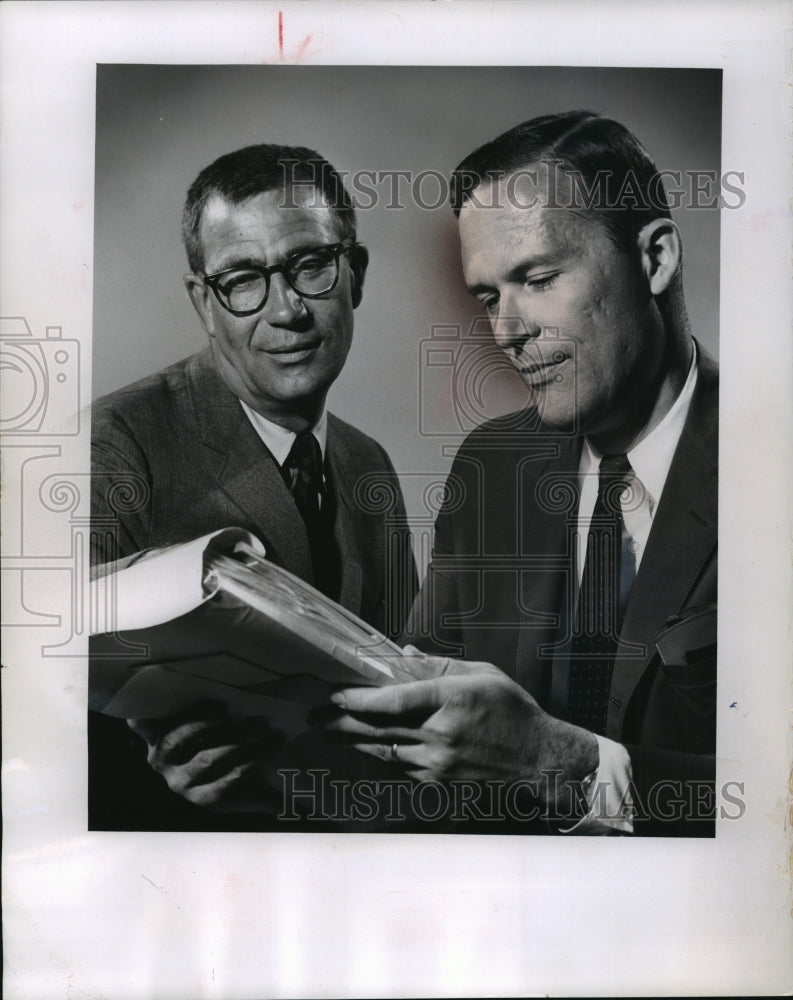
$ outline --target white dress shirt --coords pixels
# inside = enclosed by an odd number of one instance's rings
[[[697,379],[696,349],[685,384],[672,406],[660,423],[627,454],[632,470],[631,501],[623,506],[624,538],[634,554],[637,574],[646,547],[652,524],[693,397]],[[625,747],[598,734],[599,764],[595,779],[591,786],[590,811],[577,825],[563,832],[591,833],[633,832],[633,808],[628,790],[632,775],[630,758]],[[589,528],[597,498],[600,461],[603,455],[585,438],[579,465],[580,498],[578,514],[577,571],[579,587],[583,573]]]
[[[258,435],[269,450],[280,467],[285,463],[297,434],[267,419],[247,405],[244,401],[240,400],[242,408]],[[317,421],[310,429],[320,445],[321,452],[324,460],[325,455],[327,435],[327,412],[324,408]]]

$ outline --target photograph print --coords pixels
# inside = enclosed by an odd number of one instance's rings
[[[744,204],[743,176],[721,165],[721,70],[530,67],[172,66],[101,64],[97,67],[91,513],[91,572],[111,611],[91,642],[88,724],[88,826],[89,830],[344,832],[713,838],[718,822],[741,818],[744,804],[730,783],[716,783],[719,216]]]

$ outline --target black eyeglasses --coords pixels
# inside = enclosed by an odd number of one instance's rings
[[[203,282],[210,287],[221,305],[234,316],[246,316],[258,312],[266,302],[270,284],[270,276],[281,272],[290,286],[296,293],[305,298],[319,298],[330,293],[337,284],[339,276],[339,257],[356,246],[354,241],[323,245],[291,254],[281,263],[266,267],[252,265],[235,267],[210,275],[203,275]]]

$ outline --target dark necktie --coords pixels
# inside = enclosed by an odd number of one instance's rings
[[[335,599],[338,595],[339,560],[333,533],[333,519],[323,474],[322,454],[318,441],[310,431],[304,431],[297,434],[282,469],[282,474],[305,524],[310,548],[315,585],[327,595]]]
[[[605,731],[613,665],[626,604],[635,574],[635,556],[626,543],[620,498],[632,475],[632,469],[625,455],[605,455],[601,460],[597,501],[594,508],[588,536],[586,556],[577,605],[574,632],[571,646],[568,700],[568,717],[571,722],[602,735]]]

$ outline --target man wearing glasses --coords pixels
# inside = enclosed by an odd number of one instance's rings
[[[395,636],[402,627],[401,613],[386,606],[390,579],[409,600],[417,581],[407,531],[394,566],[386,566],[385,512],[362,509],[354,490],[363,477],[381,475],[396,497],[396,516],[405,515],[396,477],[387,454],[375,441],[325,411],[327,392],[343,368],[353,337],[353,312],[360,302],[369,254],[356,240],[356,220],[351,200],[334,168],[314,151],[301,147],[254,145],[223,156],[202,171],[189,189],[183,214],[183,236],[190,272],[183,281],[210,341],[205,350],[98,401],[93,408],[92,471],[92,518],[115,528],[106,534],[95,531],[94,563],[107,563],[147,549],[176,544],[231,525],[249,530],[264,543],[269,558],[311,583],[382,631]],[[216,805],[223,798],[224,781],[239,763],[239,753],[224,753],[213,719],[193,718],[168,731],[148,732],[150,762],[188,803]],[[97,731],[112,728],[112,720],[93,719],[92,777],[94,826],[165,823],[177,800],[160,781],[140,793],[147,803],[135,802]],[[143,498],[136,510],[113,502],[124,482]],[[120,819],[121,799],[110,808],[106,794],[109,784],[122,789],[126,819]],[[190,760],[201,753],[201,772]]]

